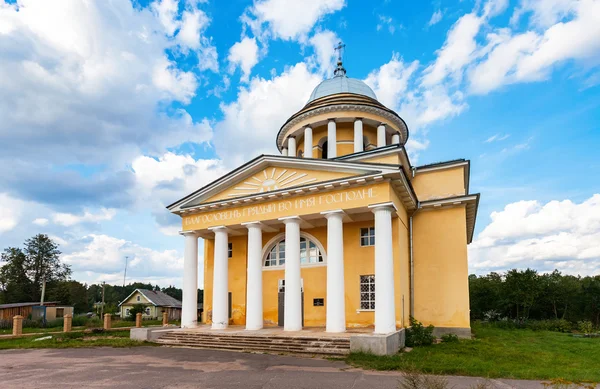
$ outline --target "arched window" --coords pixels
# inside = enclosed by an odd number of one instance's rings
[[[303,157],[303,152],[302,150],[298,150],[297,155],[297,157]]]
[[[301,265],[306,265],[324,263],[325,261],[323,253],[320,244],[305,236],[300,236],[300,261]],[[264,266],[268,267],[285,266],[285,239],[280,239],[268,247],[264,261]]]

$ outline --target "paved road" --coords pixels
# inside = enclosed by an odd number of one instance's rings
[[[258,354],[252,354],[196,349],[157,347],[137,347],[132,348],[43,349],[31,350],[12,350],[0,351],[0,385],[3,389],[14,388],[174,388],[182,389],[193,388],[242,388],[246,389],[261,388],[303,388],[352,389],[366,388],[397,389],[401,378],[399,373],[365,371],[353,368],[340,361]],[[543,387],[540,383],[529,381],[492,380],[492,387],[500,389],[516,388],[521,389],[537,389]],[[482,380],[468,377],[449,377],[450,386],[456,389],[468,388]]]

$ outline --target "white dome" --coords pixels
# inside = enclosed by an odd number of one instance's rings
[[[370,87],[362,81],[357,79],[347,77],[344,75],[342,76],[336,76],[330,79],[325,80],[318,85],[313,91],[307,103],[322,97],[342,93],[349,93],[363,95],[377,100],[376,95]]]

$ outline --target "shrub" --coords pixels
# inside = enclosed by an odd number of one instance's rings
[[[89,318],[85,315],[77,315],[79,316],[74,316],[72,319],[72,325],[73,327],[80,326],[85,326],[90,318]]]
[[[593,325],[591,321],[583,320],[585,321],[582,321],[578,322],[578,327],[579,331],[587,335],[587,334],[591,334],[593,331]]]
[[[562,319],[553,319],[551,320],[536,320],[530,321],[526,323],[527,328],[536,331],[541,331],[539,330],[545,331],[566,332],[570,332],[572,328],[571,323],[566,320]]]
[[[85,327],[88,328],[103,327],[103,321],[99,318],[89,318],[85,323]]]
[[[441,336],[441,338],[442,342],[447,343],[452,343],[459,342],[459,340],[458,336],[454,334],[449,333]]]
[[[423,324],[411,316],[410,321],[411,327],[406,330],[406,339],[405,343],[407,347],[424,346],[433,344],[435,337],[433,334],[434,327],[431,325],[424,327]]]
[[[137,312],[138,313],[144,313],[147,307],[143,304],[135,304],[130,310],[129,315],[124,318],[126,320],[130,320],[135,321]]]

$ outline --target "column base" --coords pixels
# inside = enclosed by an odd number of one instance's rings
[[[211,329],[216,330],[218,330],[227,329],[228,325],[226,324],[213,323],[211,326]]]

